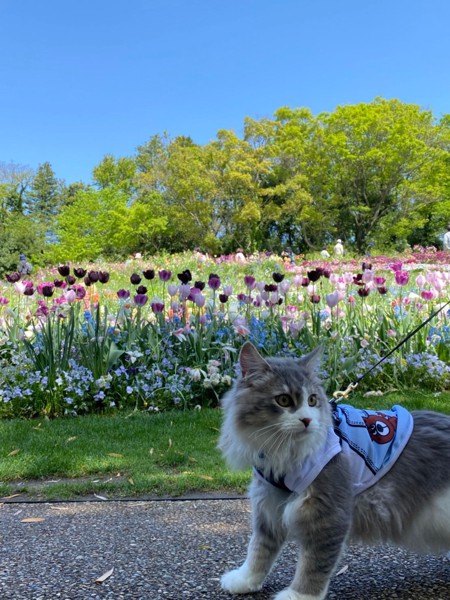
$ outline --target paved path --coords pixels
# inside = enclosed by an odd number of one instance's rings
[[[0,504],[0,600],[67,600],[108,599],[112,600],[205,599],[210,600],[232,598],[220,590],[219,579],[223,571],[240,564],[244,556],[249,533],[249,506],[247,500],[201,500],[189,501],[157,502],[153,501],[46,504]],[[407,599],[412,600],[450,600],[450,561],[446,558],[420,557],[394,549],[374,549],[351,547],[341,562],[347,570],[333,578],[327,599],[354,600]],[[295,558],[294,546],[288,546],[268,579],[263,591],[254,595],[239,596],[243,599],[265,600],[287,585],[293,573]],[[101,584],[96,584],[95,579],[114,568],[112,575]],[[22,521],[29,518],[42,520],[33,523]]]

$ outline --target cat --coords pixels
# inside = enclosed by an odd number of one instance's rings
[[[348,540],[369,543],[392,543],[421,552],[443,553],[450,549],[450,416],[428,411],[398,412],[402,418],[406,415],[406,436],[395,452],[399,455],[387,472],[379,471],[372,482],[358,483],[352,471],[352,457],[359,457],[345,441],[345,434],[336,435],[336,420],[342,420],[342,414],[352,415],[352,406],[338,408],[328,401],[318,375],[321,352],[319,348],[300,358],[263,358],[249,341],[241,349],[239,360],[241,373],[222,401],[224,416],[218,445],[231,468],[242,469],[253,465],[254,475],[250,488],[253,526],[246,559],[240,568],[225,573],[221,579],[221,588],[232,594],[244,594],[259,591],[286,539],[295,540],[300,550],[296,572],[290,585],[275,596],[275,600],[323,600],[326,596],[330,580]],[[392,429],[397,427],[397,416],[369,410],[362,427],[378,447],[393,439]]]

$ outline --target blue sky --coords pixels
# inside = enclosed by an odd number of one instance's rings
[[[172,136],[189,135],[201,145],[213,139],[219,129],[232,129],[241,135],[244,117],[269,118],[279,106],[309,107],[314,114],[333,110],[337,105],[369,102],[378,96],[418,104],[432,111],[437,118],[450,111],[450,4],[449,0],[33,0],[0,0],[0,162],[11,162],[36,168],[45,161],[50,162],[57,176],[69,183],[76,181],[90,182],[92,170],[105,155],[132,156],[137,146],[146,142],[152,135],[166,131]]]

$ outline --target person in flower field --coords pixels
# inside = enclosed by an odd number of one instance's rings
[[[443,249],[446,251],[450,251],[450,224],[448,224],[447,227],[447,231],[444,235],[443,242]]]
[[[17,270],[22,277],[26,276],[31,274],[32,270],[32,266],[27,260],[25,255],[21,254],[19,258],[19,262],[18,265]]]

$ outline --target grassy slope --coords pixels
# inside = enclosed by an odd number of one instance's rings
[[[107,497],[154,495],[169,495],[176,496],[190,492],[224,491],[243,493],[248,483],[251,472],[233,473],[227,469],[216,447],[221,417],[219,410],[203,410],[199,412],[176,412],[154,415],[136,413],[129,416],[105,417],[97,416],[49,421],[0,421],[0,496],[26,491],[31,497],[59,498],[71,498],[95,493]],[[412,409],[429,409],[450,413],[450,394],[430,395],[415,393],[392,394],[381,398],[360,398],[355,395],[350,399],[354,405],[370,408],[389,408],[396,403],[401,403]]]

